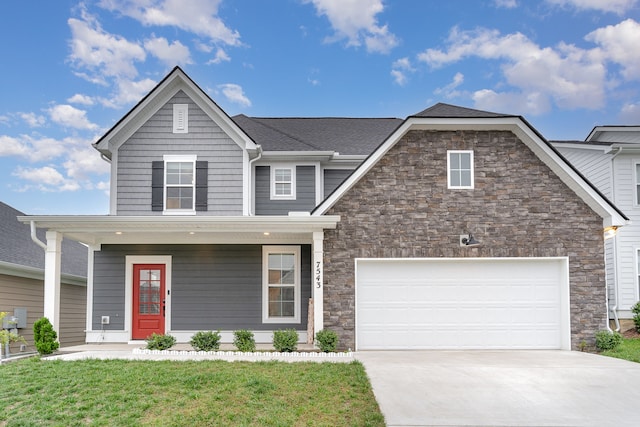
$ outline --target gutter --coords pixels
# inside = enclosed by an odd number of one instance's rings
[[[253,164],[262,158],[263,152],[261,145],[257,145],[258,155],[253,159],[249,161],[249,188],[250,190],[248,196],[248,214],[249,216],[253,215],[252,210],[253,212],[252,200],[253,202],[253,194],[255,191],[253,183],[252,185],[253,172],[252,174],[253,168]]]
[[[32,241],[42,248],[42,249],[46,251],[47,249],[47,245],[37,238],[36,231],[35,223],[32,219],[32,221],[30,221],[30,225],[31,237]]]

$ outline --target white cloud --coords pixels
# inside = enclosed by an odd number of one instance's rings
[[[393,48],[398,45],[399,41],[397,37],[389,31],[387,26],[379,24],[376,16],[384,10],[383,0],[306,0],[314,5],[318,14],[326,16],[335,32],[333,36],[326,39],[329,43],[347,38],[347,46],[359,46],[364,43],[368,52],[388,53]]]
[[[77,144],[76,140],[69,138],[61,141],[50,138],[37,138],[26,135],[22,135],[15,137],[4,135],[0,135],[0,157],[14,156],[23,158],[31,162],[36,162],[48,160],[59,157],[67,150],[71,147]]]
[[[621,110],[619,115],[621,120],[625,123],[636,125],[640,122],[640,102],[635,103],[628,103],[623,106]]]
[[[501,8],[512,9],[518,7],[518,4],[517,0],[494,0],[496,7]]]
[[[223,62],[227,62],[231,60],[229,56],[227,54],[222,48],[218,48],[214,57],[214,58],[208,61],[207,64],[218,64]]]
[[[99,6],[111,11],[116,11],[137,20],[147,26],[172,26],[208,38],[215,43],[221,43],[233,46],[241,45],[239,32],[228,28],[218,15],[218,9],[222,0],[103,0],[99,2]]]
[[[95,149],[88,144],[84,146],[75,148],[66,152],[66,159],[62,164],[66,171],[67,176],[76,180],[82,181],[86,183],[90,183],[90,176],[109,173],[110,169],[109,164],[102,159]]]
[[[145,40],[144,45],[145,49],[153,55],[169,66],[191,64],[192,62],[189,48],[185,46],[179,41],[175,41],[170,44],[165,37],[155,37]]]
[[[45,117],[40,115],[36,115],[35,113],[19,113],[19,116],[31,127],[39,127],[43,126],[46,122],[46,118]]]
[[[95,124],[90,122],[86,116],[86,111],[78,109],[70,105],[64,104],[60,105],[55,105],[48,110],[51,120],[63,126],[77,129],[94,130],[99,127]]]
[[[429,49],[418,55],[418,59],[426,63],[434,69],[472,57],[500,61],[505,82],[516,90],[508,90],[501,94],[491,91],[486,93],[481,91],[477,99],[504,99],[507,105],[517,105],[516,111],[525,111],[532,114],[538,114],[549,109],[549,98],[559,107],[573,109],[579,108],[596,109],[600,108],[605,104],[606,68],[602,61],[603,53],[598,49],[586,50],[562,43],[554,48],[539,46],[520,33],[502,35],[496,30],[480,28],[472,31],[463,31],[453,28],[447,41],[448,46],[445,50]]]
[[[45,166],[38,168],[25,168],[19,167],[14,171],[12,175],[35,184],[35,187],[42,191],[75,191],[81,188],[77,181],[65,177],[52,166]],[[33,186],[27,186],[30,188]]]
[[[539,115],[548,112],[551,108],[549,100],[547,96],[539,92],[521,93],[523,92],[504,92],[498,93],[488,89],[484,89],[475,92],[472,97],[476,108],[487,111],[500,112],[515,112],[526,111],[533,115]]]
[[[76,94],[66,100],[70,103],[85,105],[88,106],[94,105],[95,102],[92,97],[80,94]]]
[[[70,18],[68,22],[72,33],[70,60],[74,67],[87,70],[90,72],[80,71],[78,76],[86,76],[88,80],[96,82],[104,81],[104,77],[134,78],[138,73],[134,63],[140,61],[144,61],[146,57],[145,51],[139,44],[131,42],[120,36],[105,32],[96,18],[88,13],[85,8],[81,8],[81,19]]]
[[[454,76],[451,82],[447,85],[441,88],[437,88],[434,92],[435,94],[442,95],[447,98],[454,98],[460,95],[460,92],[456,90],[464,81],[464,75],[458,71]]]
[[[251,102],[246,96],[243,91],[242,87],[240,85],[228,83],[229,84],[223,84],[216,86],[221,90],[223,94],[228,100],[232,102],[240,105],[244,107],[251,107]]]
[[[604,59],[607,59],[618,64],[622,67],[622,75],[627,80],[640,80],[640,51],[639,47],[640,39],[640,24],[632,19],[628,19],[618,24],[600,28],[588,34],[585,38],[587,41],[591,41],[601,46]]]
[[[393,62],[391,74],[396,84],[403,86],[408,83],[408,78],[407,74],[415,72],[416,70],[412,65],[410,59],[407,57],[403,57]]]
[[[637,4],[638,0],[547,0],[548,3],[563,7],[571,7],[580,10],[594,10],[606,12],[610,12],[621,15],[630,10]]]

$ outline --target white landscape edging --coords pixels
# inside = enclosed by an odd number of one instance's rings
[[[353,351],[328,353],[320,352],[273,352],[265,351],[251,352],[229,351],[199,351],[177,350],[152,350],[141,348],[137,348],[132,351],[134,355],[153,355],[176,356],[199,356],[240,357],[262,357],[266,359],[275,357],[280,358],[310,358],[325,359],[348,358],[353,358]]]

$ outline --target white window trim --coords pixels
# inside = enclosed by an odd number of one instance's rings
[[[296,165],[276,165],[270,165],[270,200],[296,200]],[[291,171],[291,195],[277,195],[275,190],[276,184],[275,173],[277,169],[287,169]]]
[[[196,165],[197,155],[164,155],[163,158],[164,162],[163,204],[163,215],[180,215],[191,214],[195,215],[196,179]],[[193,162],[193,181],[191,186],[193,191],[192,198],[192,205],[191,209],[167,209],[167,184],[166,180],[167,170],[167,164],[173,162]]]
[[[262,307],[262,323],[300,323],[301,309],[300,301],[301,277],[300,271],[301,267],[300,252],[300,246],[263,246],[263,286],[262,298],[263,302]],[[269,254],[276,254],[279,253],[293,253],[295,258],[295,268],[296,268],[294,280],[294,317],[269,317],[268,296],[269,283],[268,282],[268,258]]]
[[[188,104],[173,104],[173,133],[188,133]]]
[[[637,172],[637,166],[640,165],[640,160],[637,160],[633,161],[633,170],[632,172],[634,181],[632,182],[634,183],[633,187],[634,193],[633,197],[634,203],[634,207],[640,207],[640,200],[638,200],[638,194],[637,189],[639,185],[638,180],[640,177]]]
[[[474,173],[474,154],[473,150],[447,150],[447,181],[448,189],[473,189],[475,184]],[[469,186],[453,186],[451,183],[451,164],[450,166],[451,158],[450,154],[460,154],[465,153],[470,154],[470,168],[471,182]]]

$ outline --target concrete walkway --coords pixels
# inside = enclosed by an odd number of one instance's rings
[[[562,351],[367,351],[356,353],[356,359],[363,363],[369,376],[378,401],[388,426],[640,426],[640,364],[586,353]]]

